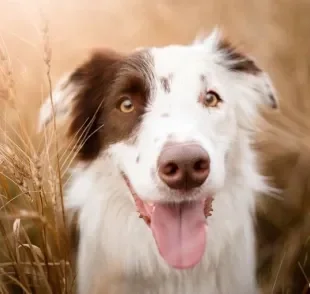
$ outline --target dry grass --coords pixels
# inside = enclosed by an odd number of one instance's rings
[[[283,189],[282,200],[265,197],[260,198],[258,213],[259,267],[258,271],[263,293],[305,293],[307,282],[310,277],[309,237],[310,229],[309,211],[310,205],[310,102],[309,96],[310,44],[310,4],[308,0],[284,1],[259,0],[201,0],[185,1],[159,0],[155,1],[125,0],[88,1],[84,0],[49,1],[39,0],[1,0],[0,5],[0,207],[0,278],[0,293],[74,293],[74,268],[71,258],[72,252],[62,207],[63,189],[66,184],[67,170],[74,158],[71,143],[63,140],[61,130],[56,130],[53,124],[41,134],[36,134],[36,121],[38,108],[42,100],[50,91],[53,84],[65,71],[69,70],[85,56],[90,48],[104,46],[126,51],[138,46],[167,44],[173,42],[187,43],[202,29],[208,30],[215,24],[221,25],[233,40],[256,58],[270,74],[279,93],[281,104],[281,113],[264,113],[269,125],[264,125],[265,133],[259,136],[257,146],[261,153],[263,171],[274,178],[275,184]]]
[[[55,125],[49,135],[45,129],[42,139],[35,140],[30,134],[24,123],[20,108],[16,104],[17,97],[13,82],[3,83],[3,89],[6,94],[3,98],[3,116],[0,121],[0,131],[2,135],[0,139],[0,229],[1,239],[0,243],[1,253],[0,257],[1,261],[0,267],[1,275],[1,293],[74,293],[74,272],[71,260],[71,248],[63,206],[63,186],[68,162],[72,160],[75,154],[67,147],[59,146]],[[43,61],[46,66],[46,76],[49,88],[51,88],[50,75],[50,62],[48,40],[44,39],[45,48]],[[12,78],[8,56],[4,54],[2,60],[8,70],[3,72],[3,77],[8,79]]]

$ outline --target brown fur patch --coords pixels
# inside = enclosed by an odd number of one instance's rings
[[[250,73],[255,75],[261,73],[261,71],[253,61],[249,59],[243,54],[234,47],[227,39],[224,39],[220,41],[219,45],[219,49],[225,51],[229,60],[232,61],[230,68],[235,71]]]
[[[92,55],[92,57],[72,74],[69,83],[73,83],[80,88],[77,95],[74,100],[74,105],[72,115],[72,120],[69,131],[69,136],[74,136],[79,133],[83,132],[83,137],[84,141],[80,145],[78,154],[80,159],[85,160],[89,160],[93,159],[104,149],[110,144],[118,141],[127,139],[139,125],[140,117],[144,111],[144,107],[149,96],[150,86],[152,76],[149,69],[151,65],[151,60],[146,52],[133,54],[128,56],[123,56],[117,53],[109,51],[98,51]],[[129,113],[123,113],[118,108],[120,99],[125,96],[132,100],[135,109]]]
[[[258,67],[254,61],[250,59],[244,54],[234,46],[226,39],[222,39],[219,44],[219,50],[221,50],[225,52],[227,57],[226,58],[230,61],[229,65],[228,65],[231,70],[238,72],[242,72],[254,75],[258,75],[262,73],[262,70]],[[278,108],[277,102],[270,90],[269,101],[270,99],[270,106],[275,109]]]

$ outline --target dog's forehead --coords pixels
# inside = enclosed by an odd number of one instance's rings
[[[168,77],[172,75],[182,75],[195,74],[195,76],[204,73],[206,69],[205,65],[208,59],[208,57],[202,49],[195,46],[171,45],[171,46],[162,47],[158,48],[151,48],[150,53],[153,59],[154,71],[155,76],[160,77]]]

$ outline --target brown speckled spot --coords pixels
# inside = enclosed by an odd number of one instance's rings
[[[160,82],[164,91],[167,93],[171,92],[170,91],[170,83],[169,79],[165,77],[161,77],[160,80]]]

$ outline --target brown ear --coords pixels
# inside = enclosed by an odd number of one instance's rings
[[[260,81],[261,86],[259,90],[262,94],[263,100],[262,100],[265,104],[274,109],[278,108],[278,103],[275,91],[270,78],[268,74],[261,69],[256,63],[253,58],[251,58],[247,55],[239,50],[234,46],[226,39],[220,39],[218,43],[218,50],[224,54],[225,65],[231,70],[237,72],[251,75],[257,77]]]
[[[256,75],[261,73],[263,71],[255,64],[256,63],[240,51],[235,47],[226,39],[223,39],[219,41],[218,48],[219,50],[224,52],[228,61],[230,61],[230,69],[235,71],[248,73],[251,74]]]
[[[108,93],[110,87],[116,76],[118,63],[121,57],[114,52],[107,51],[103,52],[95,52],[89,60],[73,72],[68,82],[75,85],[80,88],[72,102],[73,103],[71,115],[72,119],[69,130],[69,137],[79,136],[83,132],[81,144],[78,144],[80,149],[78,153],[80,158],[84,160],[89,160],[94,158],[99,154],[101,147],[100,129],[103,127],[100,121],[102,114],[104,99]]]
[[[92,53],[89,59],[71,73],[64,76],[56,86],[52,94],[56,120],[60,120],[64,118],[69,119],[69,125],[68,136],[73,137],[77,144],[78,154],[80,159],[87,160],[93,159],[99,154],[101,146],[100,131],[100,120],[104,100],[109,88],[115,77],[121,56],[113,51],[105,50],[101,50]],[[49,97],[41,108],[40,115],[40,128],[53,119],[53,108]]]

